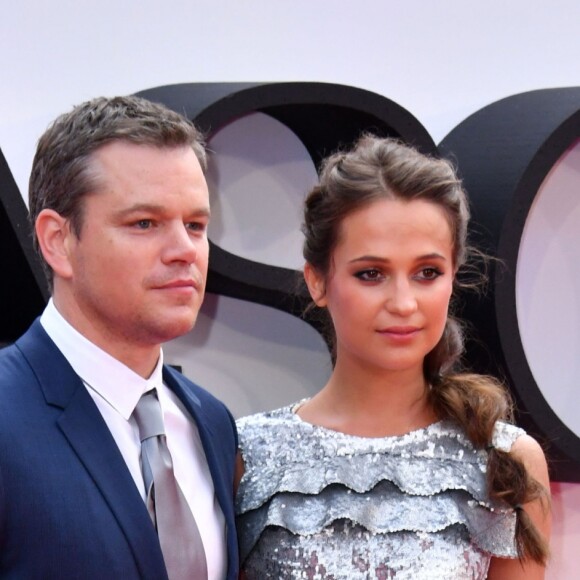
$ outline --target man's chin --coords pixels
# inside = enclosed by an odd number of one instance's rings
[[[163,329],[162,333],[164,336],[163,343],[180,337],[190,332],[194,328],[197,316],[190,316],[188,317],[177,317],[173,320],[166,320],[163,325]]]

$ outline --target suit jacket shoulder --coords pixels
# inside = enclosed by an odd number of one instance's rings
[[[86,388],[37,320],[16,343],[0,351],[0,573],[3,578],[29,578],[48,577],[98,579],[107,577],[154,580],[167,578],[159,543],[145,506],[114,439]]]

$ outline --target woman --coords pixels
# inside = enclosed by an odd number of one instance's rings
[[[459,324],[448,313],[458,270],[466,264],[468,208],[465,193],[449,162],[427,157],[396,141],[364,135],[350,151],[330,156],[322,167],[319,185],[311,191],[305,202],[304,277],[316,308],[328,313],[334,335],[334,369],[328,382],[316,396],[283,409],[239,420],[241,456],[237,509],[243,568],[248,579],[324,578],[341,579],[369,578],[442,579],[452,578],[531,579],[544,577],[550,527],[547,466],[538,443],[510,423],[511,409],[505,390],[490,377],[460,372],[457,364],[463,347]]]

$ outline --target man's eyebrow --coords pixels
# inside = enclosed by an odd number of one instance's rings
[[[122,218],[126,216],[130,216],[134,214],[139,213],[163,214],[167,209],[161,204],[139,203],[120,210],[116,214],[118,217]],[[192,217],[209,217],[211,213],[209,207],[200,207],[192,210],[188,215]]]

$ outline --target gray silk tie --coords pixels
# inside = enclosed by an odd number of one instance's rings
[[[157,531],[168,574],[170,580],[208,579],[206,556],[198,527],[174,475],[172,461],[167,445],[161,408],[154,390],[144,394],[139,401],[133,414],[138,425],[141,442],[141,462],[147,497],[147,508]]]

